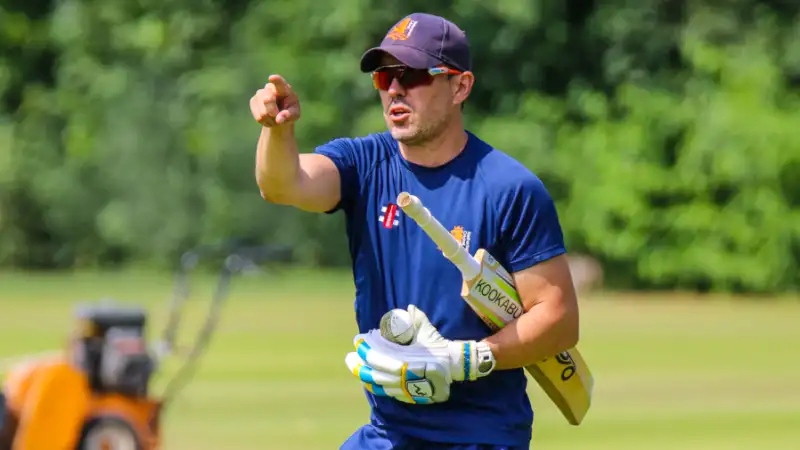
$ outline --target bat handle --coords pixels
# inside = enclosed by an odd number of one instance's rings
[[[477,276],[480,272],[480,263],[473,258],[461,244],[445,229],[416,196],[403,192],[398,196],[397,201],[398,206],[421,227],[426,234],[438,245],[444,256],[457,266],[465,279],[470,280]]]

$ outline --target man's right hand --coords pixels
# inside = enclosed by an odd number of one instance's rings
[[[300,106],[298,97],[283,77],[279,75],[271,75],[268,82],[263,88],[258,90],[250,100],[250,106],[251,112],[255,120],[263,126],[269,128],[294,122],[300,118]]]

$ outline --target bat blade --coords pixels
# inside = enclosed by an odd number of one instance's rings
[[[538,364],[527,366],[526,369],[571,425],[580,425],[591,406],[594,383],[593,377],[586,363],[576,347],[554,356],[547,358]]]
[[[464,280],[462,284],[461,296],[493,331],[497,331],[520,316],[523,311],[522,305],[511,277],[485,249],[479,249],[473,257],[479,265],[479,275],[470,280]]]
[[[525,368],[570,424],[579,425],[583,420],[591,405],[594,381],[588,366],[577,348],[572,348]],[[486,249],[479,249],[474,256],[480,264],[481,276],[470,282],[465,282],[462,288],[462,296],[493,331],[497,331],[522,314],[523,308],[511,276]]]
[[[406,214],[414,220],[442,251],[444,256],[453,262],[461,271],[463,278],[461,293],[462,298],[490,329],[496,332],[521,315],[524,310],[511,276],[486,249],[478,249],[473,257],[460,244],[415,196],[404,192],[398,196],[397,203]],[[588,366],[577,348],[573,348],[525,368],[571,425],[580,425],[591,405],[594,381]]]

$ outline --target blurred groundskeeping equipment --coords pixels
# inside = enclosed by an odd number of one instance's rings
[[[38,355],[18,361],[9,368],[4,381],[0,425],[0,450],[70,449],[81,450],[154,450],[161,447],[163,413],[190,379],[214,331],[233,276],[282,255],[284,248],[260,247],[232,247],[224,246],[198,248],[183,255],[176,279],[175,294],[169,306],[166,324],[161,336],[152,343],[147,340],[148,314],[143,308],[120,304],[110,299],[78,305],[74,318],[75,324],[64,351],[43,356]],[[222,265],[214,293],[200,329],[191,343],[182,346],[177,337],[186,302],[190,296],[188,274],[203,258],[222,257]],[[156,372],[170,358],[181,364],[176,374],[168,380],[162,394],[154,395],[151,383]]]

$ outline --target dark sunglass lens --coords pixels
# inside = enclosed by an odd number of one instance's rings
[[[431,83],[433,78],[426,70],[412,69],[404,67],[383,67],[374,72],[373,77],[375,88],[382,90],[388,90],[393,80],[397,79],[402,86],[407,89],[423,85],[427,85]]]
[[[373,74],[374,83],[376,88],[382,90],[388,90],[393,80],[397,78],[402,79],[404,71],[402,68],[390,67],[383,67],[376,70]]]
[[[432,78],[430,74],[425,70],[407,70],[401,80],[402,85],[407,88],[412,88],[417,86],[430,84]]]
[[[384,71],[380,71],[373,73],[373,78],[374,84],[377,89],[383,90],[387,90],[391,83],[392,77],[391,79],[390,74]]]

